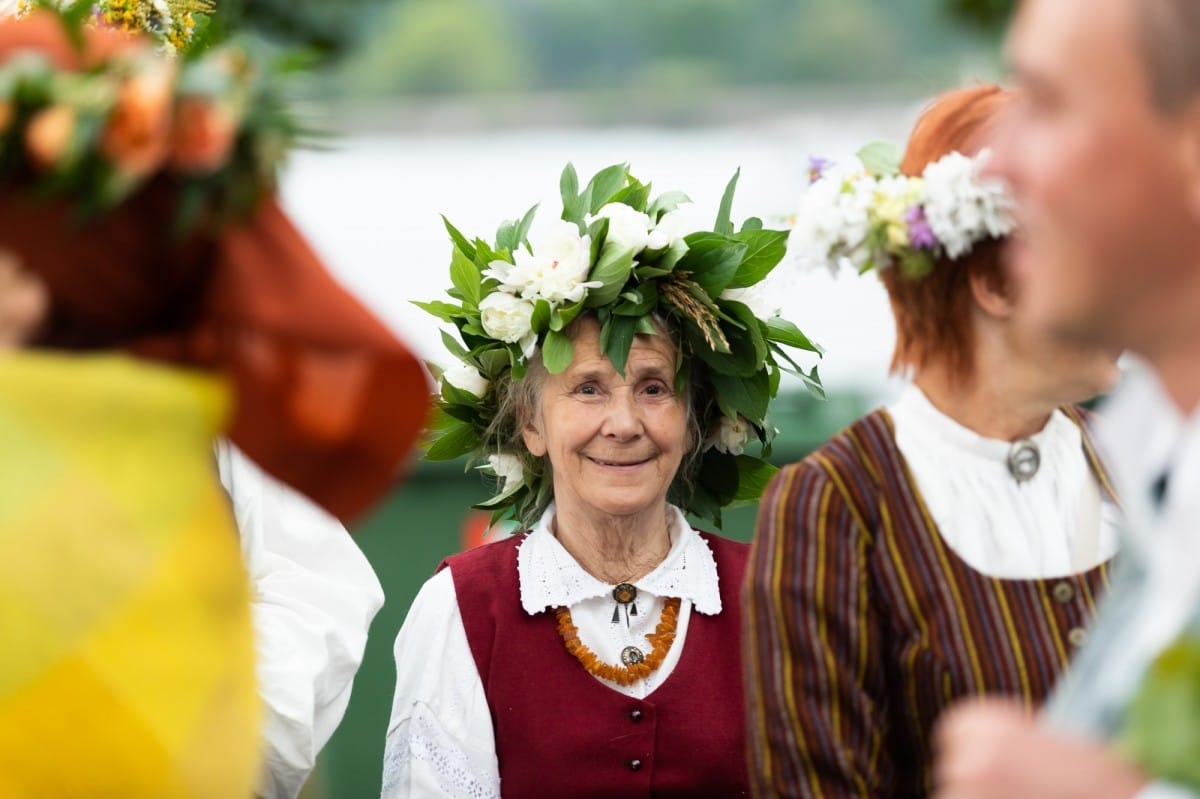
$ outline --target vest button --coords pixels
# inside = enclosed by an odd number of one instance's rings
[[[643,712],[639,709],[633,709],[629,714],[630,720],[634,722],[640,722],[643,718]]]
[[[1082,628],[1072,628],[1068,634],[1068,641],[1076,648],[1082,647],[1088,640],[1088,632]]]
[[[1064,605],[1070,603],[1075,597],[1075,590],[1073,585],[1069,582],[1064,581],[1058,583],[1053,587],[1052,591],[1054,599],[1059,603]]]
[[[633,759],[628,761],[627,765],[630,770],[634,772],[639,771],[642,766],[642,761],[638,759]]]

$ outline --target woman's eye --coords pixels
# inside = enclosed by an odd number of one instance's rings
[[[576,393],[588,396],[595,396],[598,392],[596,386],[589,384],[581,385],[576,389]]]
[[[666,387],[660,384],[650,384],[645,388],[645,392],[649,395],[654,396],[663,396],[668,393]]]

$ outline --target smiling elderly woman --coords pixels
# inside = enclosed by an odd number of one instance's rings
[[[532,530],[451,558],[418,594],[395,644],[398,679],[385,763],[384,797],[437,796],[488,797],[747,796],[738,627],[738,588],[747,558],[747,546],[692,529],[681,510],[718,510],[739,495],[756,496],[770,467],[740,452],[746,440],[730,440],[729,430],[742,429],[770,439],[763,421],[782,329],[798,343],[799,331],[776,317],[756,318],[738,290],[759,281],[783,255],[783,233],[755,230],[654,241],[675,222],[663,208],[642,203],[615,208],[598,203],[578,222],[556,223],[555,235],[580,238],[587,262],[571,265],[556,257],[550,269],[576,268],[588,291],[539,313],[536,284],[508,296],[535,306],[530,327],[540,343],[525,366],[519,346],[492,360],[468,309],[475,286],[456,284],[466,309],[450,315],[474,353],[466,358],[484,374],[469,384],[488,401],[443,382],[442,407],[452,418],[465,419],[473,403],[487,423],[477,454],[491,453],[494,471],[505,472],[496,451],[515,452],[520,464],[495,503],[511,505]],[[757,407],[724,412],[721,389],[734,380],[762,388]],[[502,276],[525,267],[543,248],[515,251],[512,267],[487,270]],[[772,243],[770,262],[753,267],[751,241]],[[638,320],[620,313],[636,296],[659,298],[641,304]],[[728,319],[702,332],[709,307]],[[609,194],[642,185],[624,173]],[[724,278],[710,281],[707,267],[724,262]],[[505,293],[504,285],[483,281],[482,292]],[[442,442],[453,439],[453,425],[440,427]],[[707,349],[720,336],[725,353]]]

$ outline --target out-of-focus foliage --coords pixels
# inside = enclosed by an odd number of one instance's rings
[[[307,50],[325,58],[339,58],[354,49],[360,37],[367,32],[369,21],[375,17],[380,0],[216,0],[217,11],[213,16],[213,22],[220,30],[218,37],[226,32],[248,31],[262,35],[286,47]]]
[[[348,60],[346,85],[379,93],[410,94],[479,93],[500,90],[626,90],[672,97],[690,89],[749,86],[791,86],[822,83],[873,83],[909,80],[940,82],[960,79],[964,63],[978,63],[980,52],[995,52],[996,39],[951,18],[944,0],[630,0],[395,0],[369,21],[369,40]],[[251,5],[282,0],[240,0]]]
[[[942,0],[952,16],[977,26],[989,32],[993,32],[1003,29],[1016,5],[1016,0]]]

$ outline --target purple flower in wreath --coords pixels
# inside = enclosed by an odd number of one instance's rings
[[[834,163],[829,159],[818,157],[810,157],[808,167],[808,178],[810,186],[823,178],[826,171]]]
[[[919,205],[915,205],[903,214],[908,227],[909,241],[911,247],[915,250],[934,250],[938,245],[938,241],[926,217],[923,207]]]

